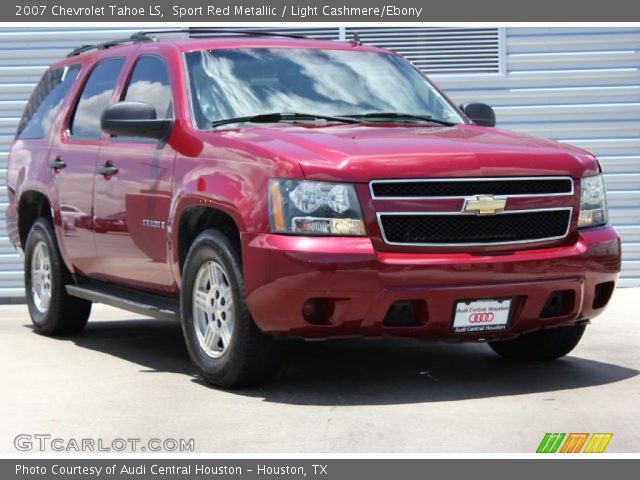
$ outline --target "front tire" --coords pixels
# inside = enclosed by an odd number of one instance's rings
[[[186,259],[182,277],[181,304],[182,328],[190,358],[202,376],[211,384],[226,388],[237,388],[261,383],[274,376],[278,369],[279,350],[274,340],[260,331],[252,319],[245,302],[243,281],[238,252],[226,236],[217,230],[208,230],[199,235],[191,247]]]
[[[547,361],[556,359],[564,356],[571,352],[578,344],[586,328],[585,324],[542,330],[522,335],[515,339],[506,341],[490,342],[489,344],[494,351],[500,355],[508,359],[518,361]]]
[[[57,246],[53,229],[49,221],[41,217],[33,224],[25,244],[25,286],[27,303],[33,325],[37,333],[53,336],[79,333],[85,327],[91,311],[91,302],[68,295],[65,286],[73,281],[63,262]]]

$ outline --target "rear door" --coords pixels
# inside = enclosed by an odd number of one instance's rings
[[[16,136],[11,148],[10,159],[10,166],[7,176],[7,184],[10,197],[16,194],[16,190],[19,186],[24,189],[39,189],[47,194],[45,186],[49,184],[54,172],[59,172],[49,155],[51,148],[51,143],[56,134],[60,114],[70,102],[67,97],[82,68],[82,64],[70,64],[48,70],[42,77],[30,98],[17,129]],[[9,231],[17,232],[17,215],[11,218],[7,218]],[[30,185],[20,185],[25,180],[29,182],[34,182]]]
[[[144,138],[109,137],[103,145],[99,157],[99,166],[110,166],[118,171],[112,175],[95,174],[95,242],[101,262],[100,279],[137,288],[169,293],[173,290],[174,282],[168,255],[169,242],[167,233],[172,187],[173,169],[176,152],[167,142]],[[126,85],[120,99],[124,101],[143,102],[155,107],[157,118],[173,118],[170,72],[163,58],[154,54],[145,54],[135,60]]]
[[[50,161],[60,166],[54,178],[62,217],[63,233],[60,245],[65,257],[72,265],[76,274],[92,276],[98,273],[99,267],[93,235],[93,216],[94,176],[100,147],[104,139],[100,127],[100,117],[102,112],[112,100],[117,82],[125,62],[125,57],[116,57],[100,60],[94,65],[87,77],[73,106],[62,127],[62,134],[55,140],[49,153]]]

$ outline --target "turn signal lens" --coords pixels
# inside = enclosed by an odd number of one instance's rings
[[[599,226],[607,223],[608,219],[605,185],[602,174],[597,176],[586,177],[581,179],[581,200],[579,217],[578,222],[578,227],[581,228]]]

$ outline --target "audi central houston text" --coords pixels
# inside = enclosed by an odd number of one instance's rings
[[[203,378],[220,387],[239,387],[265,381],[276,373],[284,338],[320,339],[391,336],[454,342],[484,342],[509,360],[549,360],[564,356],[578,344],[588,322],[603,311],[613,292],[621,265],[620,238],[609,224],[601,165],[592,154],[572,146],[498,130],[492,108],[479,102],[455,106],[430,80],[398,54],[358,42],[334,42],[255,32],[230,35],[204,29],[194,38],[177,38],[170,32],[142,32],[122,40],[78,48],[46,71],[26,107],[9,154],[7,226],[11,241],[24,254],[26,298],[35,330],[44,335],[78,334],[87,322],[93,302],[101,302],[153,317],[180,320],[189,355]]]

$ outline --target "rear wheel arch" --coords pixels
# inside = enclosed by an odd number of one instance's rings
[[[47,196],[41,192],[36,190],[28,190],[21,194],[18,204],[18,229],[21,245],[25,246],[30,231],[35,222],[40,218],[44,218],[48,220],[53,228],[54,224],[54,214],[52,204]]]

